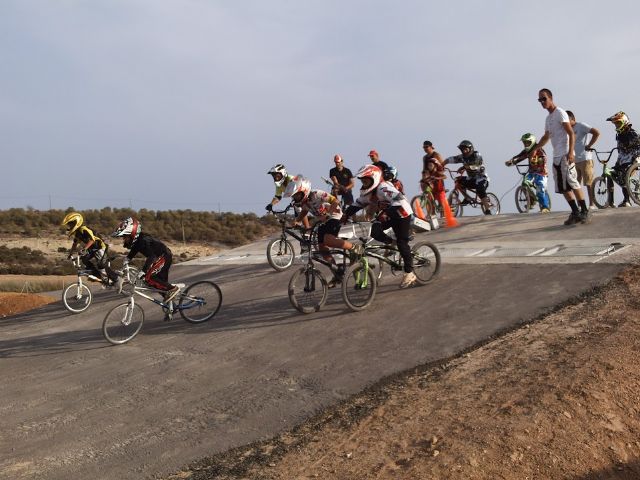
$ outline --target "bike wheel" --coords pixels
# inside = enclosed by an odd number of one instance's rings
[[[455,217],[459,217],[463,215],[463,205],[462,207],[459,194],[454,189],[449,195],[448,200],[452,213]]]
[[[528,213],[531,207],[531,201],[528,189],[522,186],[516,187],[515,195],[515,199],[516,207],[519,213]]]
[[[491,215],[498,215],[500,212],[500,203],[498,198],[495,194],[487,192],[487,196],[490,201],[491,205],[490,209]]]
[[[89,288],[83,284],[75,283],[68,286],[64,289],[62,297],[65,308],[72,313],[79,313],[85,311],[90,305],[92,301],[92,294]]]
[[[373,302],[377,288],[377,284],[374,272],[371,268],[367,267],[361,262],[357,262],[350,266],[345,273],[342,282],[342,293],[343,299],[347,305],[351,310],[358,311],[365,309]]]
[[[602,209],[608,207],[608,198],[609,194],[607,184],[607,180],[605,176],[596,177],[592,183],[593,196],[594,202],[598,208]]]
[[[277,271],[285,271],[294,264],[295,254],[292,243],[289,240],[281,238],[277,238],[270,241],[267,246],[267,259],[269,264]]]
[[[441,258],[439,250],[434,244],[425,241],[415,244],[412,249],[412,252],[414,272],[417,278],[417,282],[422,285],[423,285],[429,282],[438,275],[441,263]]]
[[[212,318],[220,309],[222,302],[222,293],[218,285],[210,281],[200,281],[189,286],[180,296],[178,307],[181,317],[186,321],[192,323],[199,323],[204,322]]]
[[[630,197],[635,204],[640,205],[640,164],[635,161],[629,169],[626,176],[626,183],[629,193]]]
[[[102,329],[105,339],[109,342],[116,345],[123,344],[134,338],[138,333],[142,327],[144,319],[144,312],[141,306],[130,301],[116,306],[109,311],[104,319]]]
[[[296,271],[291,278],[288,287],[288,294],[291,304],[299,311],[306,314],[319,311],[326,302],[328,294],[328,286],[326,280],[320,271],[311,266],[307,265]]]

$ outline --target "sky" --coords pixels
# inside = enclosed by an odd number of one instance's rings
[[[622,109],[632,118],[640,118],[640,34],[637,26],[640,4],[635,1],[471,1],[426,2],[422,0],[219,0],[2,0],[0,8],[0,159],[3,168],[0,208],[79,208],[127,207],[158,210],[181,209],[263,213],[275,186],[266,172],[276,163],[284,163],[291,174],[304,173],[318,189],[333,164],[333,155],[339,153],[353,172],[366,163],[369,150],[376,149],[383,161],[396,166],[409,196],[418,193],[423,140],[430,140],[445,157],[459,153],[456,147],[462,139],[470,139],[484,158],[491,181],[489,190],[502,197],[503,211],[514,211],[513,186],[520,180],[516,171],[503,163],[521,150],[520,136],[527,131],[541,137],[546,113],[537,102],[539,88],[551,88],[556,104],[602,132],[598,150],[615,147],[614,128],[604,119]],[[553,194],[553,208],[567,209],[566,202]]]

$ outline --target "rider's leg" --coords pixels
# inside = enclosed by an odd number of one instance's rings
[[[92,275],[98,278],[101,278],[101,274],[99,270],[93,260],[95,257],[95,252],[90,250],[85,254],[81,256],[81,259],[86,268],[91,271]]]
[[[404,271],[408,273],[413,271],[413,259],[411,253],[411,248],[409,244],[409,240],[411,235],[411,217],[401,218],[393,219],[390,223],[396,237],[397,247],[403,259],[404,267]]]
[[[172,261],[171,255],[162,255],[155,260],[147,270],[145,276],[145,280],[148,285],[159,290],[167,291],[171,290],[175,287],[168,282],[168,274]]]
[[[486,175],[477,175],[475,178],[475,182],[474,186],[477,194],[481,200],[482,207],[483,213],[487,215],[491,214],[490,207],[491,209],[491,201],[487,195],[486,191],[488,187],[488,181]]]
[[[539,174],[532,174],[531,180],[536,188],[538,203],[539,201],[540,210],[549,209],[549,198],[547,194],[547,177]]]

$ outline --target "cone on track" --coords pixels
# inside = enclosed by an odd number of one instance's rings
[[[459,226],[459,224],[452,213],[451,208],[448,202],[446,197],[445,192],[440,192],[440,202],[443,208],[446,222],[446,227],[451,228]]]
[[[414,215],[418,218],[422,220],[427,220],[427,219],[424,212],[421,207],[419,198],[415,198],[414,205],[412,205],[414,213]]]

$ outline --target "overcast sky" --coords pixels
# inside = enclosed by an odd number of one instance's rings
[[[456,154],[459,140],[470,139],[484,158],[491,180],[490,189],[500,197],[518,181],[515,169],[504,167],[504,161],[521,150],[520,135],[529,131],[540,137],[546,113],[536,101],[539,88],[551,88],[557,105],[574,111],[577,117],[602,131],[599,149],[614,147],[614,130],[604,118],[623,108],[632,120],[640,117],[640,36],[638,28],[640,5],[637,1],[442,1],[258,0],[254,1],[156,0],[1,0],[0,5],[0,154],[3,167],[0,208],[31,206],[38,209],[119,207],[263,212],[273,193],[273,184],[266,172],[274,163],[284,163],[291,173],[304,173],[321,189],[320,177],[328,175],[334,153],[340,153],[353,171],[366,162],[368,150],[375,148],[384,160],[397,166],[409,194],[417,193],[423,140],[429,139],[444,156]],[[514,210],[512,191],[503,200],[504,210]],[[554,195],[554,206],[566,210],[566,203]]]

